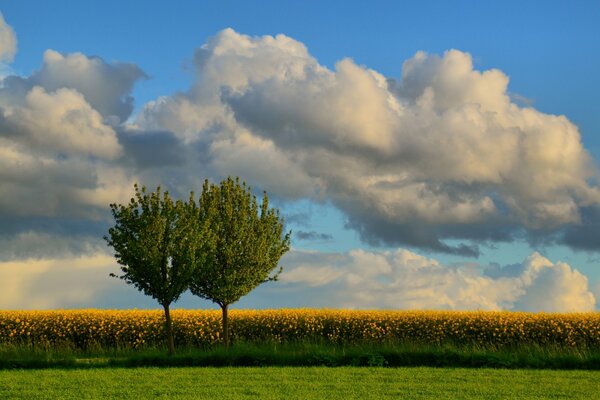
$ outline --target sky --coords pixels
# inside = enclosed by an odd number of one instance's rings
[[[600,119],[597,108],[600,103],[600,4],[596,2],[391,2],[251,2],[63,1],[0,1],[0,309],[107,308],[157,308],[159,304],[109,275],[120,270],[103,238],[112,222],[108,204],[128,202],[136,182],[151,188],[161,185],[175,197],[186,198],[191,190],[198,192],[205,177],[216,182],[230,175],[243,177],[259,195],[265,189],[292,231],[292,248],[280,261],[283,271],[279,281],[262,285],[234,306],[241,308],[320,307],[364,309],[429,309],[551,311],[587,311],[600,309]],[[187,293],[174,306],[185,308],[215,307]]]

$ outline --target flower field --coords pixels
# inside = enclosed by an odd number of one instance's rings
[[[267,343],[315,342],[341,345],[371,343],[385,343],[446,344],[502,347],[517,346],[553,346],[577,349],[600,349],[600,313],[547,314],[543,313],[423,311],[365,311],[302,309],[282,309],[278,310],[233,310],[229,312],[231,334],[234,342]],[[0,311],[0,345],[26,345],[38,347],[61,346],[82,349],[98,347],[138,348],[161,346],[163,342],[163,312],[158,310],[67,310],[63,311]],[[212,347],[220,342],[221,314],[218,310],[173,310],[172,315],[177,346]]]

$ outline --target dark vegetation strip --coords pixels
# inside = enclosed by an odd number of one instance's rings
[[[42,350],[18,346],[4,346],[0,348],[0,369],[82,368],[131,367],[151,366],[166,367],[199,366],[224,367],[255,366],[325,366],[408,367],[419,366],[480,368],[485,367],[500,368],[571,369],[600,370],[600,350],[578,351],[566,348],[538,347],[501,348],[445,345],[439,346],[402,344],[390,345],[339,346],[296,343],[281,345],[238,344],[228,349],[220,347],[204,350],[193,348],[179,349],[176,355],[168,356],[166,348],[160,347],[133,350],[129,349],[97,349],[93,352],[61,348]]]

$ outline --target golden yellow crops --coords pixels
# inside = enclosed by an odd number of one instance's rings
[[[231,334],[234,341],[261,342],[279,342],[312,341],[338,344],[400,342],[436,344],[447,343],[492,346],[533,345],[552,345],[583,348],[600,348],[600,313],[547,314],[542,313],[422,311],[360,311],[304,309],[281,309],[277,310],[233,310],[229,312]],[[135,310],[72,310],[68,311],[0,311],[0,344],[27,344],[43,346],[65,345],[77,348],[87,348],[91,346],[116,346],[136,348],[163,344],[163,312],[158,310],[147,311]],[[220,342],[221,312],[212,310],[173,310],[172,314],[177,345],[206,347]]]

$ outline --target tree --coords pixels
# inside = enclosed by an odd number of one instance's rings
[[[175,204],[165,191],[162,198],[160,186],[155,192],[147,193],[144,186],[140,191],[136,183],[134,196],[128,205],[112,204],[110,206],[116,224],[109,229],[109,235],[103,238],[115,249],[115,256],[121,267],[122,275],[111,274],[157,300],[164,309],[166,334],[169,353],[174,354],[175,350],[173,329],[169,306],[178,299],[182,293],[188,290],[193,271],[197,264],[196,257],[201,256],[202,239],[199,222],[195,217],[197,210],[191,192],[189,204],[178,200]]]
[[[281,268],[273,275],[269,275],[277,266],[282,255],[289,250],[291,231],[283,235],[283,221],[277,209],[269,208],[268,196],[264,191],[261,206],[244,181],[241,185],[239,179],[228,178],[217,185],[205,181],[200,199],[197,219],[206,225],[209,238],[205,241],[209,244],[204,258],[199,260],[198,267],[194,273],[190,287],[193,294],[212,301],[219,305],[222,310],[223,345],[228,348],[229,341],[228,318],[228,307],[262,283],[276,280]]]

